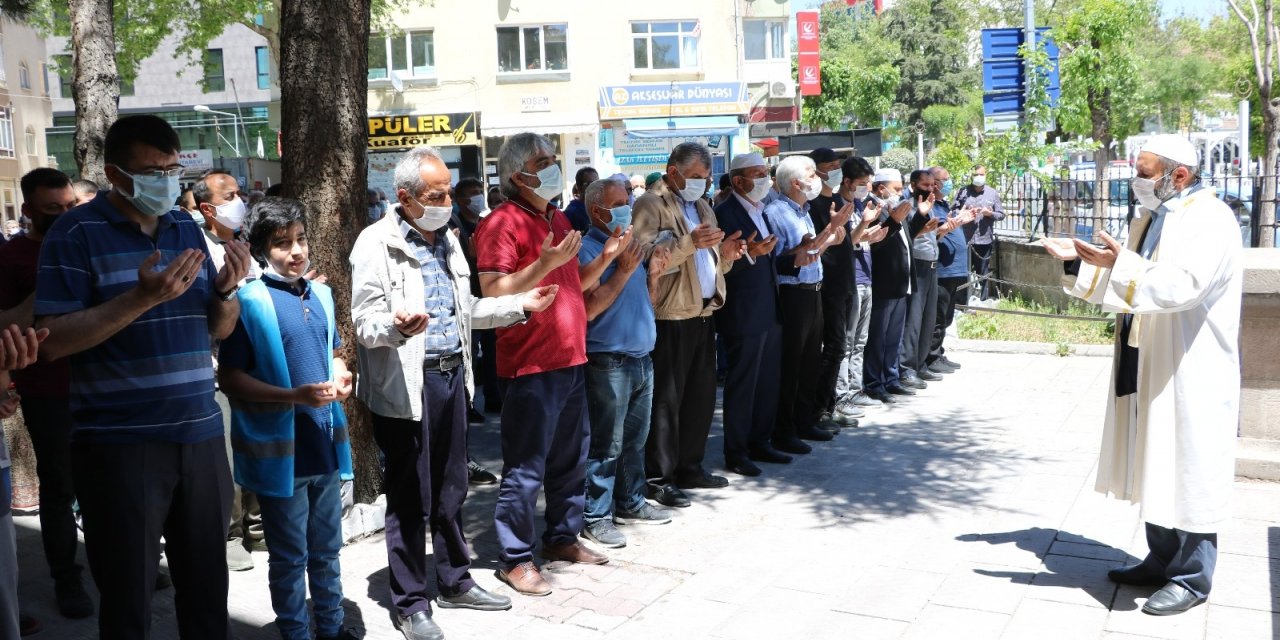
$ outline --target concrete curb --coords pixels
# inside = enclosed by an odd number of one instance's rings
[[[961,339],[948,335],[947,348],[959,351],[990,353],[1019,354],[1034,354],[1057,355],[1058,345],[1051,343],[987,340]],[[1070,355],[1094,357],[1112,357],[1114,348],[1110,345],[1094,345],[1072,344]]]

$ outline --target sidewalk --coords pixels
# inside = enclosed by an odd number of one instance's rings
[[[620,527],[630,541],[606,566],[546,565],[555,592],[543,599],[514,595],[515,608],[501,614],[437,609],[436,618],[448,638],[523,639],[631,638],[980,639],[1280,638],[1280,485],[1241,482],[1236,485],[1235,521],[1220,536],[1220,558],[1210,603],[1179,616],[1157,619],[1138,610],[1151,590],[1115,586],[1106,579],[1105,571],[1146,553],[1137,508],[1095,494],[1092,487],[1110,359],[960,352],[952,356],[965,366],[905,404],[871,412],[860,429],[846,431],[790,466],[765,465],[765,474],[753,480],[730,474],[730,488],[693,492],[694,504],[669,525]],[[389,610],[385,548],[380,536],[348,546],[341,555],[349,621],[365,628],[369,639],[400,639]],[[20,517],[18,523],[24,609],[42,619],[47,629],[35,638],[95,638],[96,621],[63,621],[54,610],[34,517]],[[254,554],[256,569],[231,575],[230,607],[237,639],[277,639],[266,584],[266,554]],[[486,588],[512,594],[492,576],[496,551],[492,522],[496,487],[473,488],[464,512],[477,556],[472,575]],[[491,470],[500,468],[495,420],[474,432],[473,451]],[[154,639],[176,639],[171,590],[156,595]],[[712,469],[723,463],[718,418],[707,453]]]

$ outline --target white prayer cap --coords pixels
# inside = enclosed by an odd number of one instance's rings
[[[898,170],[893,168],[882,168],[875,173],[872,180],[873,183],[888,182],[903,182],[902,173]]]
[[[730,169],[735,170],[761,166],[765,166],[766,164],[763,157],[758,153],[748,153],[734,156],[731,162]]]
[[[1198,167],[1198,156],[1195,146],[1187,139],[1177,134],[1162,134],[1154,136],[1143,145],[1142,150],[1183,165]]]

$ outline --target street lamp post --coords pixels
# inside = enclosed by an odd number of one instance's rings
[[[239,128],[237,127],[239,116],[233,113],[215,110],[206,105],[200,104],[194,106],[193,109],[198,112],[227,116],[232,118],[232,123],[234,139],[234,143],[233,147],[237,157],[242,157],[241,150],[239,144]]]

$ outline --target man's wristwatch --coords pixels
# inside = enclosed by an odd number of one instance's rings
[[[240,288],[238,284],[225,293],[214,292],[223,302],[228,302],[232,300],[235,296],[239,288]]]

